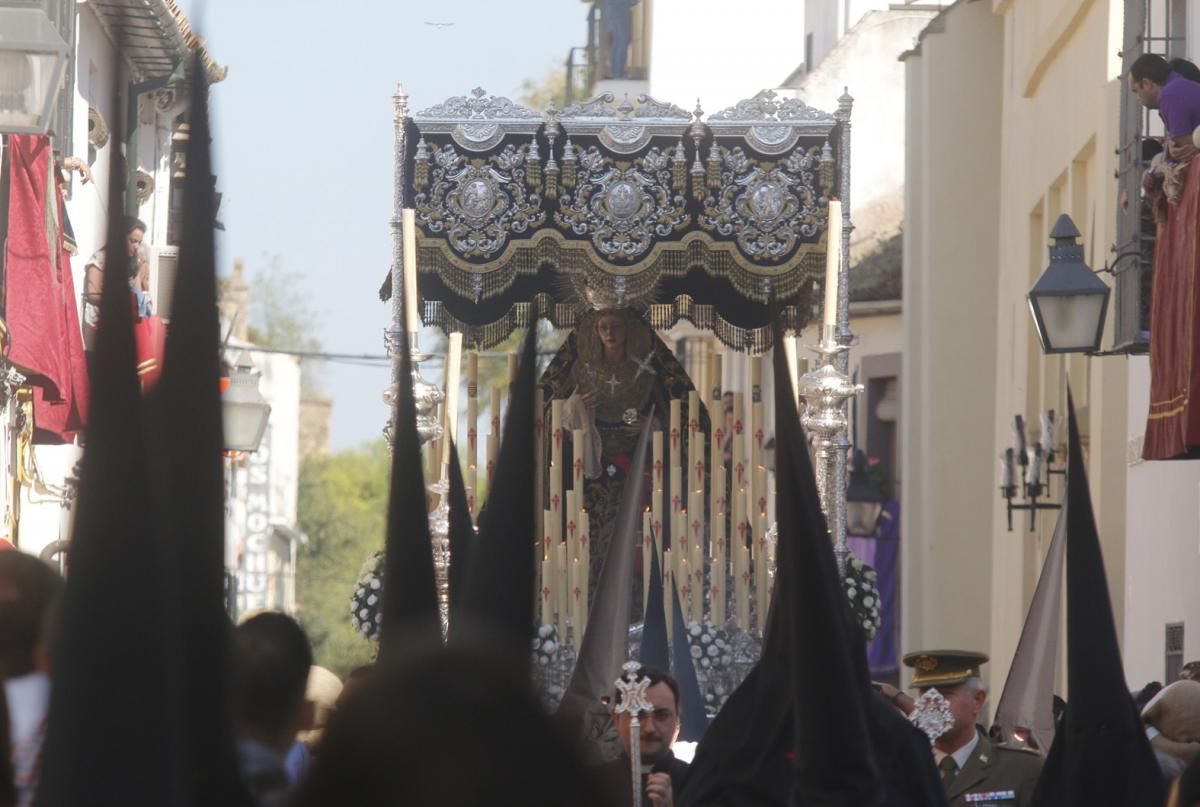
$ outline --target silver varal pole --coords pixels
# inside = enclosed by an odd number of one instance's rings
[[[850,380],[848,352],[856,340],[849,327],[849,243],[853,226],[850,216],[850,165],[852,97],[846,91],[840,98],[835,118],[839,121],[839,193],[842,209],[842,241],[840,248],[837,325],[823,327],[819,344],[811,349],[820,357],[816,366],[799,380],[799,395],[807,404],[802,420],[813,442],[817,483],[832,540],[840,574],[844,576],[847,557],[850,552],[846,539],[846,456],[850,445],[846,402],[864,389]]]
[[[418,435],[423,446],[441,436],[443,430],[438,415],[438,407],[444,396],[438,387],[425,381],[420,374],[419,364],[432,356],[419,351],[419,329],[404,334],[402,316],[406,295],[415,294],[417,290],[405,288],[403,266],[403,234],[402,219],[404,204],[406,138],[406,126],[408,119],[408,97],[399,83],[393,96],[394,136],[393,196],[391,277],[392,281],[392,324],[384,333],[387,351],[392,360],[391,384],[383,395],[391,413],[383,433],[390,446],[395,444],[395,404],[401,382],[412,385]],[[444,633],[448,625],[448,582],[449,554],[447,497],[441,494],[439,507],[429,515],[439,610]],[[403,376],[400,350],[408,350],[411,363],[411,375],[407,380]],[[430,487],[436,493],[444,494],[448,486],[444,477]],[[420,327],[420,322],[409,325]]]

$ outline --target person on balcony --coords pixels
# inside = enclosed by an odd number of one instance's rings
[[[1166,129],[1165,158],[1159,158],[1143,182],[1154,204],[1157,226],[1153,263],[1154,271],[1150,319],[1150,403],[1142,456],[1148,460],[1200,457],[1200,400],[1194,400],[1191,391],[1200,381],[1200,324],[1192,314],[1200,300],[1200,248],[1194,235],[1200,223],[1200,171],[1192,168],[1197,149],[1191,135],[1200,123],[1200,84],[1181,76],[1160,56],[1147,53],[1133,62],[1128,77],[1130,89],[1145,108],[1158,109]]]

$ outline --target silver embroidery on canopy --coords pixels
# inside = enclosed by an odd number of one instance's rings
[[[665,237],[687,226],[691,218],[685,211],[685,197],[671,190],[671,158],[658,147],[650,149],[645,155],[622,167],[593,146],[579,155],[579,168],[574,192],[560,197],[560,211],[555,214],[555,223],[577,235],[589,235],[597,252],[610,259],[631,261],[645,254],[657,237]]]
[[[708,125],[716,136],[736,135],[745,137],[749,146],[764,154],[774,155],[783,153],[795,146],[801,135],[828,132],[837,123],[832,115],[809,106],[797,98],[779,99],[773,90],[764,90],[751,99],[740,101],[734,106],[713,114],[708,119]]]
[[[414,120],[422,132],[449,132],[456,143],[463,148],[475,152],[485,152],[498,145],[507,133],[529,134],[537,131],[543,120],[541,113],[519,105],[504,97],[487,95],[486,90],[476,87],[469,96],[455,96],[415,115]]]
[[[680,137],[691,120],[691,115],[679,106],[658,100],[643,94],[638,96],[636,107],[626,95],[619,105],[614,104],[615,96],[607,92],[585,102],[568,106],[557,117],[569,135],[594,134],[605,147],[618,154],[632,154],[644,148],[655,135]]]
[[[511,234],[525,232],[544,223],[547,215],[540,208],[541,200],[538,194],[528,192],[524,183],[527,146],[508,145],[488,159],[469,159],[447,144],[435,151],[429,191],[415,196],[418,220],[429,233],[443,234],[451,248],[464,257],[490,257],[504,248]]]
[[[734,236],[743,254],[757,261],[771,262],[786,258],[795,247],[800,237],[812,238],[825,227],[826,203],[820,192],[820,148],[793,152],[784,163],[760,163],[747,157],[741,147],[729,148],[714,144],[713,151],[719,155],[722,168],[719,188],[705,199],[699,223],[706,229],[723,236]]]

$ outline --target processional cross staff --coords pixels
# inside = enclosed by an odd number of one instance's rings
[[[615,713],[627,713],[631,716],[630,731],[630,752],[633,807],[642,807],[640,736],[640,714],[651,712],[652,706],[645,695],[650,685],[650,678],[641,674],[641,665],[634,660],[623,664],[623,674],[617,679],[615,686],[620,695],[620,700],[615,709]]]

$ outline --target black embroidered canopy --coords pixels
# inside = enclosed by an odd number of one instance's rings
[[[397,122],[398,182],[405,205],[416,209],[419,282],[425,324],[464,332],[467,342],[489,348],[526,323],[533,302],[559,327],[572,327],[579,312],[588,308],[634,306],[646,309],[652,326],[664,329],[685,318],[739,350],[761,351],[771,342],[766,303],[772,293],[781,304],[786,327],[799,330],[813,314],[814,284],[825,264],[828,200],[848,185],[840,135],[848,128],[849,104],[833,116],[768,91],[706,118],[644,95],[616,103],[612,94],[542,114],[477,89]]]

